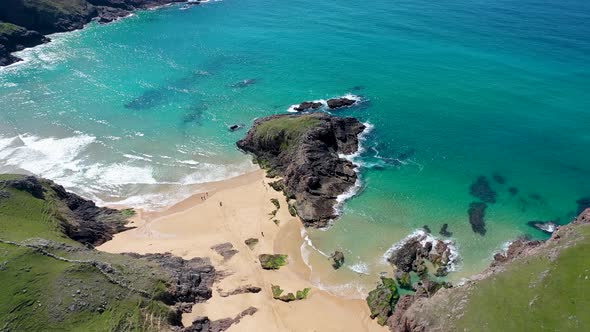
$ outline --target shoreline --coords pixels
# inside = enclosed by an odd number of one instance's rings
[[[364,300],[344,298],[315,287],[310,280],[312,270],[305,264],[301,252],[303,223],[296,217],[289,216],[285,196],[271,188],[263,170],[258,170],[226,180],[205,184],[202,191],[160,212],[139,211],[129,225],[137,228],[116,235],[96,249],[112,253],[125,252],[149,253],[169,252],[187,259],[195,257],[209,257],[222,277],[213,287],[213,297],[204,303],[195,304],[191,313],[183,314],[183,324],[188,327],[197,316],[207,316],[212,320],[233,317],[252,305],[259,310],[252,316],[244,317],[240,323],[231,327],[229,331],[245,331],[265,329],[277,331],[387,331],[369,317],[369,309]],[[307,299],[286,303],[272,298],[271,285],[278,285],[287,292],[293,292],[308,287],[312,289]],[[287,265],[278,270],[263,270],[258,262],[258,255],[264,253],[281,253],[289,256]],[[227,260],[210,248],[227,242],[231,243],[239,252]],[[262,287],[261,293],[247,293],[222,297],[221,292],[228,292],[246,286]],[[258,238],[259,242],[252,250],[243,242],[249,237]],[[268,215],[275,208],[270,198],[279,200],[280,206],[274,218]],[[278,226],[272,219],[280,220]]]

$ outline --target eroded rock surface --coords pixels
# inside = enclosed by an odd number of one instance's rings
[[[336,198],[352,188],[357,180],[356,166],[350,161],[340,156],[355,153],[358,149],[358,136],[366,127],[355,118],[340,118],[321,113],[310,113],[312,114],[276,115],[256,120],[253,127],[244,138],[237,143],[239,148],[253,154],[260,165],[268,170],[270,176],[278,175],[283,177],[284,191],[287,198],[296,200],[294,212],[300,216],[306,226],[322,227],[337,216],[335,209]]]

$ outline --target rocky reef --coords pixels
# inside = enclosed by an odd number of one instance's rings
[[[312,113],[310,114],[276,115],[256,120],[253,126],[244,139],[237,142],[237,146],[244,151],[252,153],[260,166],[268,171],[269,176],[282,176],[281,184],[274,187],[282,188],[287,198],[296,202],[289,206],[289,211],[298,214],[306,226],[323,227],[338,215],[334,208],[337,201],[337,197],[351,189],[357,181],[357,176],[354,163],[340,156],[357,152],[359,145],[358,136],[366,127],[355,118],[341,118],[322,113]]]
[[[51,41],[45,35],[60,32],[70,31],[83,28],[85,24],[95,19],[101,23],[108,23],[125,16],[129,15],[131,11],[159,6],[176,2],[185,2],[185,0],[72,0],[68,1],[56,0],[31,1],[26,0],[2,0],[0,4],[0,66],[5,66],[23,60],[10,53]]]

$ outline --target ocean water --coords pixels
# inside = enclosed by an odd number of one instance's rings
[[[362,104],[333,114],[357,117],[374,128],[363,139],[363,153],[356,158],[362,185],[357,194],[342,205],[342,217],[326,230],[308,230],[309,242],[301,248],[312,267],[314,283],[346,296],[361,297],[381,273],[391,270],[382,257],[388,249],[426,224],[437,237],[441,225],[448,222],[460,259],[449,278],[456,281],[486,267],[494,253],[520,234],[543,238],[547,236],[525,224],[532,220],[570,221],[580,206],[575,202],[590,195],[590,5],[586,0],[485,0],[427,1],[421,0],[353,2],[296,0],[287,2],[264,0],[225,0],[181,10],[179,5],[141,12],[110,25],[91,24],[84,30],[53,36],[54,42],[19,53],[27,61],[0,70],[0,172],[29,172],[53,179],[70,189],[105,204],[117,204],[156,209],[190,195],[200,183],[231,177],[255,168],[249,157],[236,150],[235,143],[246,131],[228,132],[228,124],[251,124],[254,118],[286,112],[293,103],[352,94],[362,96]],[[483,236],[471,231],[467,211],[474,198],[468,189],[478,176],[486,176],[498,198],[486,210],[487,233]],[[325,256],[337,248],[346,252],[346,267],[333,272]],[[506,180],[502,185],[491,178],[498,174]],[[518,188],[516,196],[509,193],[510,187]]]

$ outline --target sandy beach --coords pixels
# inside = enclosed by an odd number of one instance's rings
[[[195,317],[206,316],[213,320],[235,316],[252,305],[259,310],[252,316],[245,316],[239,324],[231,326],[230,331],[387,331],[369,317],[368,307],[363,300],[344,299],[313,287],[309,280],[310,269],[302,260],[300,249],[303,241],[301,235],[302,223],[288,213],[286,200],[283,195],[270,187],[263,171],[259,170],[224,181],[210,183],[204,186],[204,190],[162,212],[156,213],[139,212],[131,224],[137,228],[117,235],[97,249],[113,253],[128,252],[146,253],[169,252],[187,259],[195,257],[209,257],[216,268],[224,277],[213,286],[213,297],[206,302],[195,305],[191,313],[184,314],[183,323],[189,326]],[[276,271],[263,270],[258,261],[258,254],[280,253],[289,255],[289,264]],[[312,288],[309,297],[304,300],[286,303],[272,298],[271,285],[278,285],[287,292],[294,292],[308,287]],[[231,243],[239,252],[229,259],[225,259],[210,247],[227,242]],[[262,287],[262,292],[224,296],[220,294],[248,285]],[[244,242],[247,238],[256,238],[260,241],[252,250]],[[271,198],[277,199],[281,206],[274,218],[269,215],[275,208]],[[279,220],[278,226],[273,220]]]

